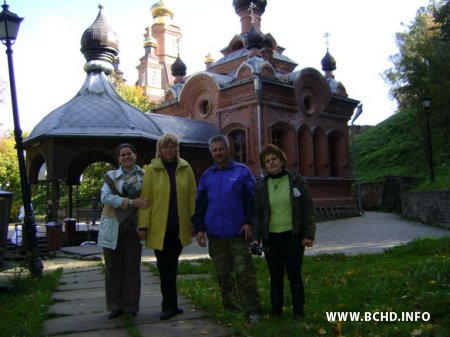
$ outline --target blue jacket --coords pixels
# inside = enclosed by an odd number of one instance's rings
[[[255,180],[247,166],[238,162],[230,161],[227,166],[222,169],[219,168],[216,163],[206,170],[200,180],[197,193],[195,214],[193,215],[192,220],[196,232],[202,231],[206,232],[209,236],[221,238],[226,238],[238,236],[241,229],[244,224],[253,225],[255,188]]]

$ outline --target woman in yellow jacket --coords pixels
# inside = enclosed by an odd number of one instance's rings
[[[151,206],[146,209],[140,209],[138,219],[138,234],[141,240],[145,240],[148,247],[154,249],[161,281],[162,305],[162,312],[160,319],[165,320],[184,312],[178,306],[176,280],[177,274],[178,260],[184,246],[189,245],[193,234],[191,220],[195,208],[196,184],[193,172],[188,162],[179,157],[179,142],[175,135],[165,134],[158,141],[156,147],[156,157],[146,169],[143,179],[143,184],[140,196],[149,200]]]

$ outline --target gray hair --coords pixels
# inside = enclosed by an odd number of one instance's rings
[[[227,150],[228,148],[229,150],[229,143],[228,139],[225,135],[219,134],[217,135],[215,135],[210,138],[208,144],[209,142],[209,148],[211,151],[211,147],[212,143],[221,142],[223,143]]]

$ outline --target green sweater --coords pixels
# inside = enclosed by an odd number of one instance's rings
[[[276,233],[286,232],[287,231],[292,230],[292,209],[290,197],[289,177],[286,175],[278,179],[270,178],[268,180],[269,201],[271,212],[269,227],[269,232]]]

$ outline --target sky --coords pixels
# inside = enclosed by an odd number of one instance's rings
[[[284,54],[298,64],[296,71],[309,66],[321,70],[321,60],[325,54],[327,46],[324,36],[328,32],[329,53],[336,59],[337,68],[334,72],[336,79],[344,84],[350,98],[358,100],[363,104],[363,112],[354,124],[363,125],[376,125],[396,112],[396,103],[389,98],[389,88],[381,75],[393,65],[388,58],[397,53],[395,34],[406,30],[420,7],[428,5],[429,0],[381,0],[377,1],[361,0],[267,0],[266,12],[262,15],[261,27],[262,33],[270,33],[281,46],[285,48]],[[74,97],[83,84],[86,74],[83,69],[85,60],[80,51],[80,40],[83,33],[97,17],[99,4],[103,5],[103,13],[109,25],[118,34],[119,46],[120,68],[129,84],[134,84],[138,76],[136,67],[144,53],[143,43],[145,28],[153,24],[150,8],[158,0],[7,0],[10,11],[24,18],[16,42],[13,46],[13,55],[20,123],[22,131],[31,131],[42,118]],[[173,23],[180,27],[183,35],[180,45],[180,57],[186,65],[188,75],[205,69],[204,58],[209,52],[217,60],[222,56],[220,52],[241,29],[239,18],[234,11],[231,0],[166,0],[166,6],[174,11]],[[0,81],[6,89],[0,95],[0,130],[13,129],[6,47],[0,45]]]

